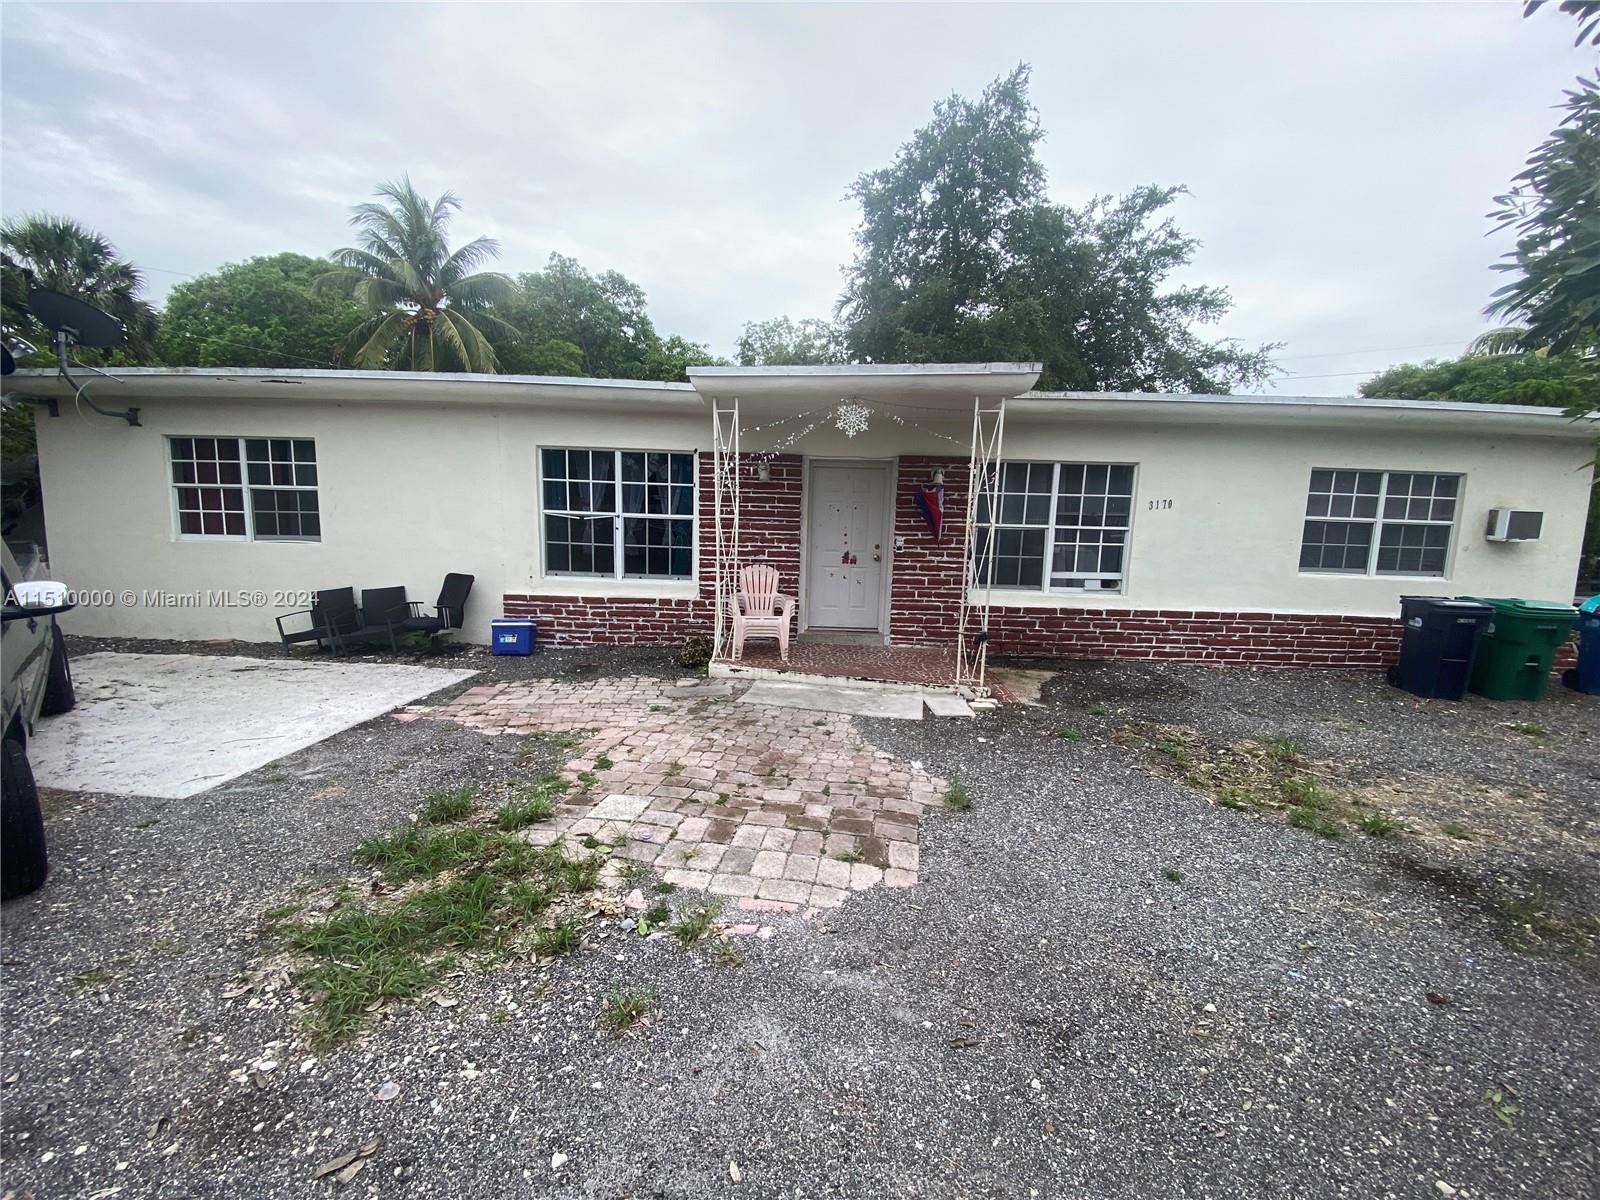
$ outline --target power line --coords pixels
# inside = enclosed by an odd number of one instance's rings
[[[1460,346],[1464,344],[1458,339],[1444,342],[1416,344],[1401,346],[1385,347],[1301,355],[1279,356],[1280,360],[1287,361],[1345,356],[1368,353],[1388,353],[1414,349],[1435,348],[1441,346]]]

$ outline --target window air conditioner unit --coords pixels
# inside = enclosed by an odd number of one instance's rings
[[[1541,537],[1543,512],[1505,509],[1489,509],[1485,535],[1487,540],[1494,542],[1514,542],[1537,541]]]

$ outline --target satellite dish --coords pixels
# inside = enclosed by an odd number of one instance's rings
[[[59,340],[64,334],[69,344],[90,347],[112,347],[123,341],[126,331],[122,322],[99,309],[75,297],[51,289],[34,288],[29,291],[29,307],[35,317]]]
[[[122,412],[107,412],[88,398],[86,385],[78,383],[72,376],[68,350],[74,346],[105,348],[115,346],[124,340],[126,329],[122,322],[90,304],[69,295],[49,289],[35,288],[29,290],[29,307],[36,319],[51,331],[61,377],[74,388],[77,400],[100,415],[125,419],[130,426],[140,426],[139,408],[131,407]]]

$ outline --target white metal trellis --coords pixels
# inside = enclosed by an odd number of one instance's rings
[[[738,584],[740,499],[739,495],[740,433],[739,400],[736,396],[728,400],[713,397],[713,475],[714,547],[713,551],[714,603],[712,656],[714,660],[724,656],[731,624],[728,606],[736,602]]]
[[[987,695],[985,679],[997,526],[999,517],[1000,465],[1004,429],[1005,399],[987,400],[975,397],[963,550],[965,572],[959,607],[956,664],[957,686],[972,688],[978,695]],[[978,547],[976,536],[980,508],[986,510],[986,535]],[[981,598],[973,599],[981,587]]]

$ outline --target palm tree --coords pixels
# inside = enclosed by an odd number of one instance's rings
[[[515,330],[488,311],[493,304],[513,298],[516,286],[504,273],[476,271],[481,264],[499,254],[499,244],[482,236],[451,252],[446,239],[446,225],[461,203],[450,191],[431,204],[404,176],[398,183],[385,183],[374,193],[391,204],[365,203],[354,208],[351,224],[360,231],[359,245],[335,251],[331,256],[341,269],[320,276],[316,286],[345,292],[373,313],[350,334],[351,359],[356,367],[422,370],[458,369],[491,373],[498,369],[496,355],[483,330],[515,337]]]
[[[44,214],[33,214],[6,221],[0,228],[0,244],[4,250],[4,333],[9,337],[21,337],[35,343],[41,350],[48,346],[51,335],[34,321],[27,309],[26,292],[31,287],[54,289],[88,302],[120,319],[127,328],[126,351],[138,361],[152,358],[157,322],[156,312],[140,295],[145,284],[139,270],[121,257],[106,238],[71,219]]]
[[[1524,341],[1528,335],[1527,327],[1519,324],[1507,324],[1486,330],[1469,344],[1466,351],[1467,357],[1487,357],[1523,353],[1526,349]]]

